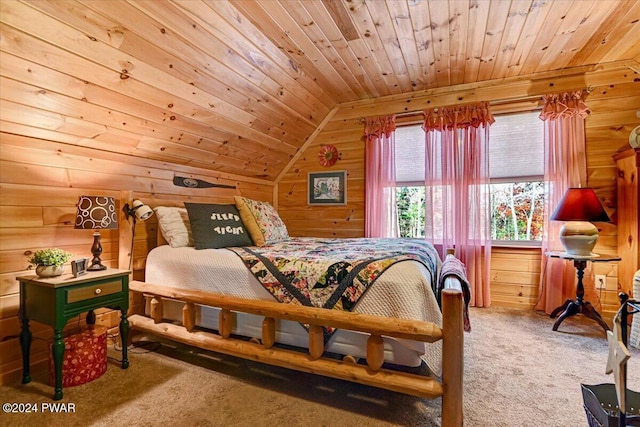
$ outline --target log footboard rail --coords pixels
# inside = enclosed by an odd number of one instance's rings
[[[267,301],[257,301],[228,296],[174,288],[137,281],[131,281],[130,288],[133,300],[151,297],[150,318],[139,312],[128,317],[131,327],[135,330],[157,335],[200,348],[286,368],[350,381],[402,393],[431,399],[442,397],[442,427],[463,426],[463,301],[462,292],[457,289],[445,289],[442,293],[443,328],[433,323],[420,321],[399,319]],[[386,336],[429,343],[442,340],[442,376],[440,381],[435,377],[383,369],[384,353],[382,336]],[[366,365],[322,357],[324,350],[322,326],[368,333]],[[309,324],[309,349],[307,353],[275,347],[275,318]],[[243,312],[263,317],[261,342],[254,340],[249,341],[231,337],[232,312]],[[218,332],[195,329],[195,304],[220,308]],[[163,323],[162,297],[184,302],[182,325]]]

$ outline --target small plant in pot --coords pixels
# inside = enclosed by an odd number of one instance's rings
[[[53,277],[61,275],[64,270],[63,265],[71,259],[73,255],[67,251],[57,248],[50,249],[43,249],[35,251],[28,262],[36,267],[36,274],[40,277]]]

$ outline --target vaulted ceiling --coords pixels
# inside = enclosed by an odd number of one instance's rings
[[[4,132],[269,180],[274,180],[332,110],[345,103],[471,83],[521,78],[593,64],[625,61],[635,68],[640,61],[640,0],[313,0],[295,1],[289,0],[85,1],[2,0],[0,17],[0,129]]]

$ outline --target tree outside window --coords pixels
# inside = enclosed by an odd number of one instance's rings
[[[491,221],[492,240],[504,241],[541,241],[543,229],[543,206],[544,184],[540,181],[522,182],[496,184],[491,185],[492,212]]]
[[[425,211],[424,207],[425,199],[425,191],[424,186],[413,186],[411,187],[398,187],[396,191],[396,197],[398,213],[398,220],[400,233],[400,237],[409,238],[417,238],[424,237],[425,225]]]

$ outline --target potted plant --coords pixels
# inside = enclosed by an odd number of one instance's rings
[[[61,275],[64,272],[63,265],[71,259],[73,255],[67,251],[57,248],[50,249],[43,249],[35,251],[29,260],[29,263],[36,266],[36,274],[40,277],[53,277]]]

